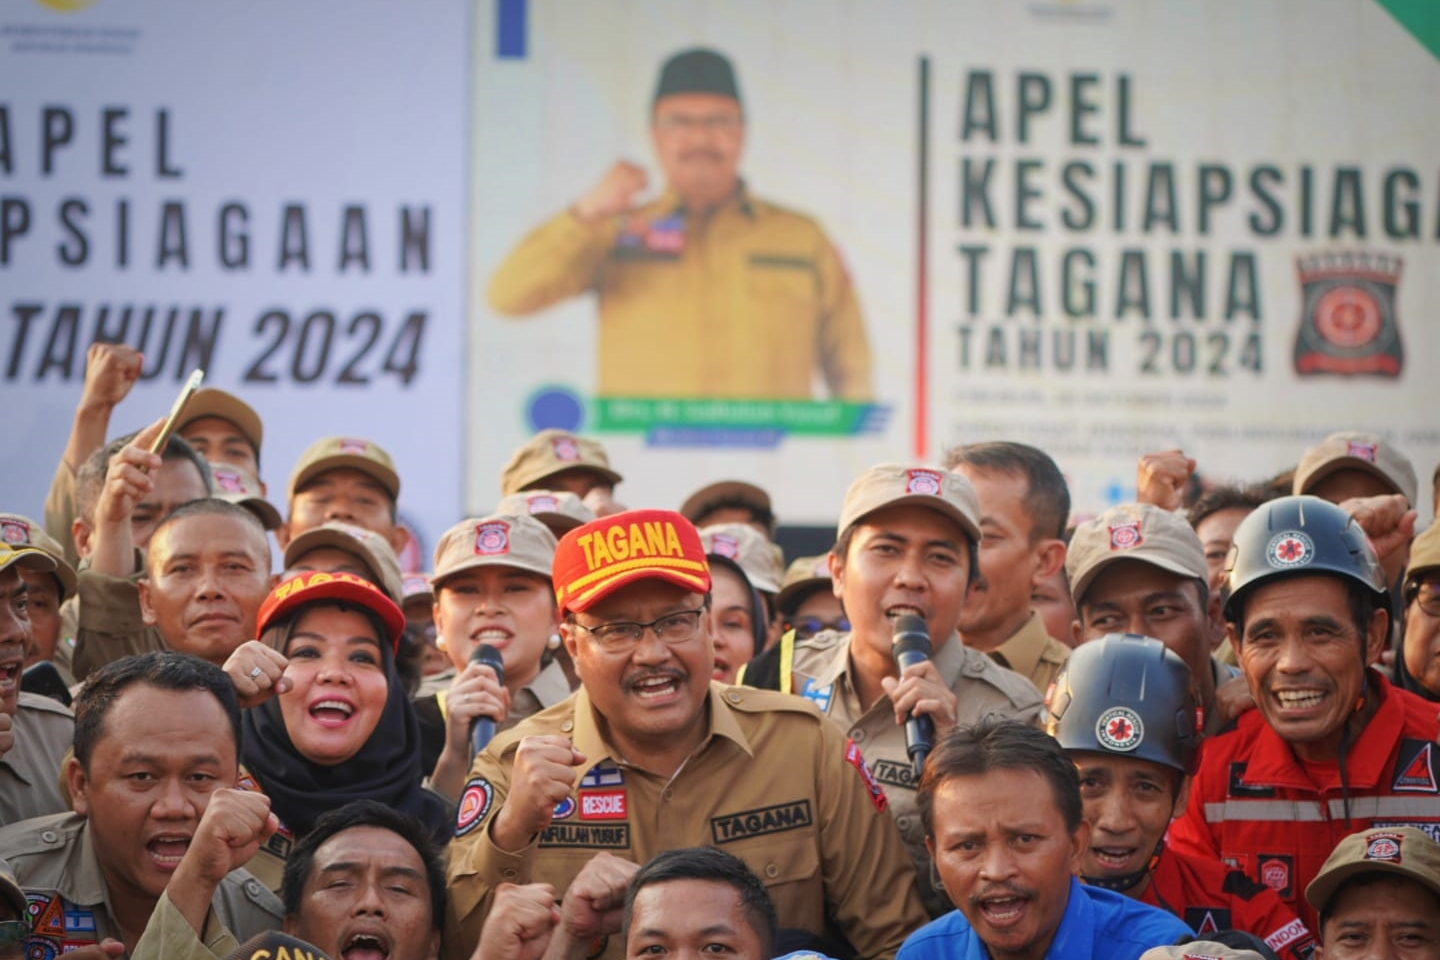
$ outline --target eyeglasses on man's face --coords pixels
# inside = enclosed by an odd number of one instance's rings
[[[571,620],[574,626],[589,633],[596,645],[609,654],[626,651],[638,645],[647,630],[652,631],[661,642],[671,646],[683,644],[698,636],[701,619],[708,610],[703,606],[695,609],[680,611],[664,615],[649,622],[619,621],[590,626]]]

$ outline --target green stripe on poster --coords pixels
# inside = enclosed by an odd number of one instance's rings
[[[1435,57],[1440,61],[1440,4],[1433,0],[1376,0],[1396,21],[1410,33]]]

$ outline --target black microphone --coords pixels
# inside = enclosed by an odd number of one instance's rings
[[[898,671],[902,673],[910,666],[929,661],[932,648],[928,630],[923,618],[915,615],[906,615],[896,619],[892,645],[892,654]],[[907,756],[911,759],[917,781],[921,775],[927,755],[933,749],[934,735],[934,724],[930,717],[923,715],[916,716],[912,713],[905,723],[905,736]]]
[[[471,733],[471,761],[493,739],[497,731],[497,721],[493,718],[481,715],[472,722]],[[503,686],[505,678],[503,662],[500,651],[490,644],[479,644],[471,655],[470,662],[485,665],[493,670],[499,683]]]

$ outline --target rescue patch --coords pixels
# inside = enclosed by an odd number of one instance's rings
[[[1286,900],[1293,899],[1295,894],[1293,880],[1293,856],[1287,855],[1260,853],[1258,857],[1258,880],[1266,886],[1275,891],[1277,895]]]
[[[559,510],[559,503],[557,498],[548,494],[533,494],[526,497],[527,508],[530,513],[555,512]]]
[[[12,520],[2,520],[0,524],[0,541],[13,545],[21,545],[31,543],[28,524]]]
[[[458,806],[455,836],[461,837],[466,835],[477,827],[488,813],[493,802],[493,789],[486,779],[477,777],[470,780],[462,791]]]
[[[936,471],[923,469],[909,469],[907,473],[906,494],[940,495],[943,486],[943,479],[940,473]]]
[[[1396,833],[1374,833],[1366,835],[1366,848],[1362,858],[1368,861],[1377,861],[1398,864],[1402,863],[1402,854],[1401,847],[1403,840],[1403,835]]]
[[[1298,531],[1285,531],[1275,535],[1268,541],[1265,552],[1266,561],[1272,568],[1283,569],[1302,567],[1311,563],[1314,557],[1314,543],[1305,533]]]
[[[577,807],[573,797],[567,797],[556,804],[552,811],[552,819],[557,820],[561,820],[566,819],[573,815]]]
[[[1107,526],[1109,537],[1109,549],[1114,550],[1132,549],[1142,544],[1144,540],[1141,530],[1141,521],[1137,520],[1125,523]]]
[[[784,832],[814,825],[810,802],[803,799],[786,803],[711,817],[710,824],[714,843],[720,844],[762,835]]]
[[[1129,752],[1134,750],[1143,742],[1144,734],[1143,722],[1136,712],[1126,707],[1118,706],[1104,711],[1096,721],[1095,734],[1098,741],[1107,748],[1120,752]]]
[[[346,438],[342,438],[338,440],[337,449],[339,453],[364,456],[368,454],[369,446],[367,441],[360,439]]]
[[[860,774],[870,794],[872,802],[878,813],[887,810],[888,800],[881,786],[874,778],[859,749],[852,740],[847,740],[845,750],[845,761],[855,767]]]
[[[474,553],[478,555],[503,555],[509,553],[509,524],[504,521],[491,521],[475,525],[475,536]]]
[[[625,849],[630,847],[629,823],[604,824],[567,823],[553,823],[542,831],[538,841],[540,847],[571,848]]]
[[[579,817],[583,820],[623,820],[627,818],[627,798],[625,789],[599,791],[579,791]]]
[[[873,769],[874,774],[879,783],[911,790],[916,789],[916,780],[913,764],[909,762],[900,762],[884,759],[875,762]]]
[[[1400,792],[1438,793],[1433,760],[1433,742],[1407,739],[1402,741],[1396,772],[1392,785],[1392,790]]]

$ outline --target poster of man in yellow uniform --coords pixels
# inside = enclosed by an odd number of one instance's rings
[[[665,181],[658,198],[637,202],[652,186],[644,168],[620,159],[572,205],[525,236],[490,275],[486,296],[491,309],[507,317],[527,317],[568,298],[593,290],[598,300],[596,394],[608,397],[688,397],[866,401],[873,397],[870,347],[853,283],[834,247],[814,219],[753,195],[738,172],[747,130],[740,90],[731,61],[715,50],[696,48],[676,53],[664,63],[651,105],[650,136]]]

